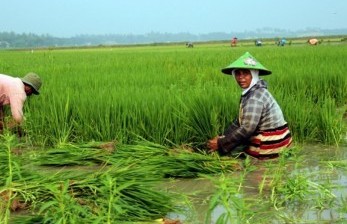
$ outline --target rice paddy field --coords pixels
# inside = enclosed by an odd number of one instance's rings
[[[229,43],[197,44],[192,49],[181,45],[107,47],[83,49],[49,49],[0,51],[0,73],[15,76],[22,76],[31,71],[38,73],[44,80],[40,95],[30,97],[25,106],[25,122],[22,128],[23,135],[18,137],[18,130],[4,130],[0,136],[0,223],[189,223],[347,223],[347,154],[346,133],[347,85],[346,70],[347,46],[345,42],[324,42],[317,46],[309,46],[304,43],[281,47],[269,44],[258,48],[248,43],[231,48]],[[262,78],[269,83],[269,89],[281,106],[294,138],[294,144],[291,150],[281,155],[279,159],[268,161],[257,161],[251,158],[237,159],[207,153],[205,145],[207,140],[222,132],[238,113],[240,90],[232,76],[222,75],[220,70],[248,51],[274,74]]]

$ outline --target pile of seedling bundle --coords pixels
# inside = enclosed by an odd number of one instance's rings
[[[63,144],[57,147],[48,149],[28,148],[20,145],[12,135],[2,135],[0,149],[2,175],[0,177],[0,217],[1,223],[106,223],[133,222],[151,222],[155,220],[164,218],[170,212],[179,212],[181,208],[177,205],[182,199],[182,195],[169,191],[161,186],[168,178],[183,177],[197,177],[201,175],[233,171],[241,168],[240,162],[230,159],[222,159],[216,155],[208,155],[183,146],[170,149],[160,145],[148,142],[138,142],[132,145],[126,145],[111,143],[92,142],[85,144]]]

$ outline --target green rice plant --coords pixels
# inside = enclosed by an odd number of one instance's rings
[[[1,185],[0,192],[0,199],[1,197],[0,206],[0,223],[9,223],[11,206],[13,201],[16,196],[16,193],[13,184],[14,179],[18,178],[19,171],[18,168],[18,164],[12,158],[12,149],[16,143],[16,139],[14,135],[11,135],[6,129],[4,134],[0,136],[1,140],[0,155],[2,166],[1,164],[2,177],[0,180]]]
[[[162,180],[163,175],[160,171],[162,164],[144,162],[137,164],[137,160],[131,160],[131,152],[112,160],[112,166],[88,167],[84,169],[74,168],[59,168],[58,171],[53,168],[43,171],[39,167],[35,167],[35,173],[29,160],[39,161],[40,155],[30,156],[31,152],[26,152],[26,165],[19,164],[27,169],[26,173],[21,173],[21,178],[12,179],[12,187],[2,190],[11,190],[13,198],[20,196],[26,201],[26,207],[32,211],[31,218],[23,217],[23,219],[17,218],[18,222],[24,222],[24,220],[39,220],[44,223],[77,223],[83,220],[87,222],[94,219],[96,223],[113,223],[116,221],[143,220],[148,221],[164,217],[167,212],[176,210],[173,205],[171,196],[157,188],[157,183]],[[83,150],[94,150],[93,155],[82,155],[79,157],[82,161],[88,158],[96,163],[97,159],[103,163],[108,164],[110,152],[101,148],[104,144],[92,142],[81,146]],[[59,162],[53,162],[64,158],[65,156],[54,158],[60,154],[50,154],[52,159],[50,162],[49,157],[41,157],[49,164],[54,164],[59,166]],[[74,159],[66,160],[67,162],[61,161],[62,164],[76,165],[78,160],[77,149],[76,154]],[[159,148],[156,152],[147,151],[148,156],[154,156],[158,152],[166,152]],[[78,148],[70,144],[63,147],[71,147],[66,152],[72,153],[71,150]],[[63,156],[62,148],[56,150]],[[140,162],[140,157],[146,155],[143,153],[138,155]],[[10,219],[9,212],[5,219]],[[27,172],[32,175],[27,176]]]
[[[61,148],[45,150],[34,156],[30,156],[30,151],[27,155],[34,164],[41,166],[60,166],[58,173],[53,167],[44,172],[39,166],[35,170],[41,175],[26,179],[26,185],[21,188],[27,192],[31,192],[36,200],[32,198],[28,201],[34,211],[39,209],[40,213],[34,213],[40,216],[42,220],[57,222],[72,222],[76,220],[83,220],[84,212],[88,212],[88,217],[98,223],[113,222],[117,220],[153,220],[165,216],[163,210],[172,211],[181,208],[174,208],[169,202],[172,198],[161,194],[156,190],[152,192],[150,185],[162,180],[166,177],[192,177],[223,172],[230,172],[242,168],[238,161],[192,152],[185,148],[169,149],[161,145],[148,142],[142,142],[136,145],[128,145],[118,144],[114,150],[108,151],[101,148],[104,143],[92,142],[84,144],[76,145],[71,144],[61,145]],[[76,206],[80,206],[78,214],[70,212]],[[53,216],[64,210],[67,216],[62,219],[62,215]],[[163,201],[167,202],[167,207],[162,205]],[[104,166],[89,166],[94,164],[99,164]],[[95,208],[94,202],[98,204]],[[162,200],[163,196],[167,198]],[[140,185],[137,180],[141,181]]]
[[[55,136],[57,137],[56,143],[59,147],[59,144],[63,144],[73,140],[74,136],[73,135],[73,127],[74,115],[71,109],[71,107],[69,98],[70,99],[69,94],[65,95],[66,99],[66,102],[62,101],[61,100],[61,105],[57,108],[58,107],[52,108],[50,115],[53,117],[49,120],[52,122],[56,122],[51,125],[47,122],[47,127],[56,127],[52,131],[56,132]],[[58,105],[60,104],[59,102]]]
[[[0,180],[0,223],[18,223],[26,223],[23,219],[16,219],[16,216],[11,214],[19,211],[24,210],[29,208],[30,203],[36,200],[35,194],[29,190],[32,187],[37,185],[31,181],[37,181],[38,176],[22,164],[30,166],[25,158],[21,158],[21,150],[23,150],[22,146],[17,137],[6,130],[4,134],[0,136],[1,140],[0,147],[0,159],[2,162],[0,166],[2,173]],[[31,224],[31,221],[26,222]],[[29,217],[28,220],[32,220]]]
[[[122,212],[119,208],[115,207],[113,210],[113,203],[119,199],[119,191],[127,187],[128,187],[129,183],[126,183],[125,186],[120,186],[122,187],[117,188],[117,180],[107,175],[105,179],[106,182],[105,185],[104,185],[109,192],[107,215],[107,223],[113,223],[111,222],[112,218],[112,213],[113,215],[116,211],[116,214]]]
[[[205,139],[210,139],[217,135],[216,131],[212,129],[219,128],[215,126],[217,122],[217,113],[212,110],[212,108],[207,108],[208,104],[201,99],[191,102],[187,102],[189,106],[186,106],[187,110],[188,110],[186,126],[190,134],[192,139],[187,141],[198,142],[203,142],[207,140]]]
[[[160,175],[164,177],[198,177],[199,175],[220,173],[221,172],[231,172],[237,170],[242,169],[240,162],[234,159],[220,157],[216,155],[212,156],[201,151],[196,151],[192,148],[184,146],[178,146],[171,149],[164,146],[149,142],[142,141],[137,143],[136,145],[118,145],[116,154],[107,160],[109,164],[115,163],[120,158],[128,158],[131,152],[133,161],[137,161],[138,166],[146,166],[146,164],[158,165],[159,166],[157,175]]]
[[[243,193],[241,187],[243,180],[243,175],[241,175],[237,178],[233,176],[232,177],[221,174],[216,182],[217,189],[211,199],[209,203],[209,208],[206,217],[205,223],[211,223],[211,218],[213,211],[217,208],[221,209],[222,207],[222,212],[216,220],[215,223],[250,223],[254,215],[255,215],[251,208],[253,202],[247,199]]]
[[[231,172],[242,169],[241,163],[235,159],[226,158],[220,157],[217,155],[212,156],[202,153],[197,153],[186,151],[178,152],[172,151],[174,152],[170,152],[169,157],[166,157],[166,167],[165,177],[182,177],[186,178],[199,177],[200,175],[215,174],[222,172],[226,173]]]
[[[160,178],[155,178],[148,175],[143,175],[147,172],[150,172],[150,167],[143,167],[141,172],[138,171],[142,169],[129,166],[127,167],[121,166],[123,167],[113,167],[107,172],[96,177],[102,180],[101,184],[93,185],[100,187],[95,188],[95,201],[101,209],[100,212],[107,211],[108,216],[106,216],[108,220],[113,219],[113,224],[115,220],[128,221],[153,220],[164,216],[164,214],[173,209],[171,200],[166,193],[155,190],[154,185]],[[112,185],[108,176],[108,175],[113,178]],[[109,197],[112,191],[115,198]],[[108,203],[102,201],[106,199]],[[111,201],[115,201],[117,203],[111,203]],[[105,180],[107,184],[103,184]],[[118,192],[116,195],[114,191]],[[76,190],[80,190],[77,187]],[[112,218],[110,216],[112,212]]]
[[[139,167],[146,167],[150,166],[157,167],[153,172],[157,175],[163,177],[196,177],[205,174],[212,174],[222,172],[230,172],[242,169],[242,165],[239,160],[221,157],[217,155],[212,156],[202,151],[196,151],[192,148],[186,148],[186,146],[180,146],[171,149],[161,145],[146,141],[140,141],[133,145],[117,144],[117,145],[93,142],[84,144],[69,144],[62,148],[54,148],[43,151],[38,155],[32,158],[31,163],[42,166],[62,166],[115,165],[119,164],[119,160],[129,160],[129,163],[135,164]]]
[[[198,96],[195,98],[192,97],[190,98],[179,99],[182,106],[185,109],[181,111],[177,111],[177,114],[184,125],[188,138],[186,141],[195,143],[196,147],[202,147],[206,146],[207,140],[212,138],[222,133],[223,131],[232,120],[232,113],[229,111],[232,110],[235,115],[238,107],[238,105],[234,104],[229,104],[224,101],[228,101],[227,100],[224,93],[220,93],[223,91],[217,89],[215,90],[211,88],[208,92],[205,88],[201,93],[193,94]],[[200,92],[202,90],[196,90],[196,92]]]
[[[276,97],[279,101],[287,118],[288,122],[291,127],[296,140],[300,141],[323,142],[329,144],[319,132],[322,130],[335,130],[334,124],[328,124],[330,126],[320,127],[320,112],[323,112],[327,109],[323,102],[330,97],[335,100],[337,106],[339,107],[345,104],[346,93],[337,93],[346,88],[346,79],[344,79],[342,70],[345,66],[336,53],[338,52],[345,55],[342,48],[336,49],[336,52],[331,52],[331,47],[324,47],[320,50],[304,48],[300,49],[288,49],[285,55],[278,55],[281,59],[289,61],[286,67],[284,63],[276,65],[275,69],[279,67],[274,75],[268,78],[269,81],[274,80],[275,85],[269,85],[273,90],[274,95],[280,94]],[[330,114],[331,118],[342,121],[340,117]],[[285,100],[287,97],[294,98],[290,101]],[[329,60],[324,60],[322,55],[325,55]],[[330,59],[335,62],[333,67],[330,61]],[[340,136],[343,132],[338,131]],[[298,105],[306,105],[304,106],[296,106]]]
[[[273,194],[274,187],[281,185],[285,182],[285,180],[290,172],[291,169],[297,169],[296,165],[300,163],[300,158],[295,158],[294,161],[294,166],[295,168],[292,168],[290,164],[289,166],[289,162],[292,158],[287,155],[292,154],[295,156],[296,152],[294,151],[299,150],[295,147],[292,147],[290,150],[282,152],[277,160],[271,161],[265,161],[263,169],[264,169],[264,171],[262,175],[262,178],[258,186],[259,191],[260,195],[262,195],[266,189],[270,188],[270,190]]]
[[[148,221],[163,217],[169,211],[175,211],[172,201],[172,196],[156,187],[156,183],[160,181],[161,177],[149,175],[154,167],[150,166],[144,167],[140,167],[130,164],[125,160],[120,160],[117,165],[107,168],[102,168],[77,172],[74,169],[65,171],[61,170],[58,172],[51,170],[49,176],[43,172],[40,178],[21,186],[26,191],[30,191],[35,197],[35,201],[31,201],[31,212],[36,218],[41,217],[42,223],[71,223],[88,222],[92,221],[95,223],[112,223],[120,221]]]
[[[287,210],[278,217],[281,219],[286,220],[290,220],[290,214],[297,214],[294,220],[296,220],[299,215],[300,211],[305,211],[308,209],[313,209],[322,210],[333,207],[336,200],[336,197],[332,190],[332,186],[329,182],[325,184],[317,181],[317,177],[321,177],[322,173],[320,172],[315,172],[305,171],[306,166],[302,168],[303,164],[307,164],[300,152],[301,148],[296,146],[291,150],[289,150],[285,153],[280,155],[279,159],[267,162],[264,164],[266,168],[262,180],[259,185],[259,189],[260,195],[270,201],[275,212]],[[292,155],[288,158],[288,153]]]
[[[103,158],[104,155],[109,153],[103,150],[90,148],[77,148],[73,146],[67,146],[67,145],[63,148],[54,148],[48,149],[42,152],[37,156],[32,159],[33,164],[43,166],[74,166],[78,165],[83,166],[99,164],[102,164],[106,161]]]
[[[342,220],[346,220],[347,218],[346,216],[347,212],[347,198],[342,196],[341,196],[340,200],[338,201],[340,201],[340,205],[338,209],[339,213],[340,211],[340,216]]]
[[[79,223],[81,217],[88,217],[90,213],[87,208],[79,205],[78,201],[69,194],[69,184],[70,186],[68,179],[58,184],[48,184],[45,186],[50,194],[53,196],[51,200],[48,200],[41,205],[38,214],[43,216],[43,223],[57,223],[61,224],[74,223]]]
[[[296,205],[297,203],[302,204],[306,204],[307,206],[311,206],[319,208],[323,208],[327,206],[326,205],[330,206],[335,198],[335,196],[328,187],[314,182],[309,180],[308,176],[301,174],[296,174],[292,175],[283,180],[281,184],[278,184],[272,188],[271,200],[273,204],[276,209],[280,208],[284,204],[289,204]]]
[[[339,144],[342,140],[344,138],[343,133],[345,133],[346,129],[341,121],[343,116],[343,114],[337,110],[336,109],[336,105],[334,100],[329,98],[324,100],[324,103],[322,103],[322,108],[320,111],[320,123],[319,121],[320,126],[319,130],[320,130],[322,136],[321,139],[323,139],[325,143],[331,144],[329,145],[334,144],[338,146]]]
[[[317,113],[317,105],[310,99],[305,97],[305,94],[302,92],[297,92],[296,94],[288,95],[284,95],[285,93],[276,94],[280,105],[281,105],[285,118],[287,121],[295,142],[317,142],[319,139],[318,135],[319,131],[318,125],[316,120],[316,116],[311,116]],[[299,106],[301,105],[306,105],[303,107]]]
[[[323,163],[327,164],[326,165],[332,169],[341,169],[347,171],[347,161],[345,160],[340,160],[336,161],[324,161]]]

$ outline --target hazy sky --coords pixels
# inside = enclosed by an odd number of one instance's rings
[[[48,34],[59,37],[69,37],[81,34],[144,34],[152,32],[171,33],[188,32],[194,34],[203,34],[213,32],[242,32],[267,27],[284,29],[293,31],[308,28],[319,28],[324,29],[347,28],[347,0],[291,0],[287,1],[263,0],[155,0],[0,0],[1,6],[0,21],[0,32],[32,33],[39,34]]]

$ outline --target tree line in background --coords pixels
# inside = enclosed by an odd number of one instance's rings
[[[32,33],[24,33],[20,34],[13,32],[0,32],[0,49],[27,48],[55,47],[93,46],[104,45],[125,45],[140,44],[159,43],[182,42],[190,41],[197,42],[227,40],[237,36],[240,39],[274,38],[279,37],[296,37],[315,36],[338,35],[342,35],[347,34],[347,29],[324,30],[315,28],[308,28],[304,30],[294,31],[290,31],[281,29],[267,28],[263,28],[252,31],[234,32],[227,33],[221,32],[202,34],[192,34],[187,32],[174,34],[172,33],[167,33],[151,32],[147,34],[116,34],[94,35],[87,34],[72,36],[74,37],[55,37],[48,34],[44,34],[40,35]]]

